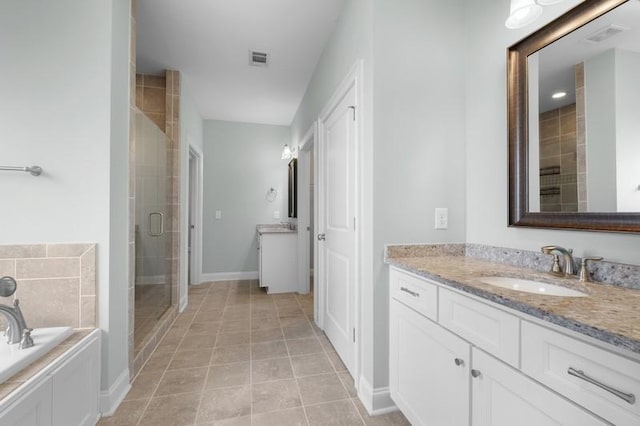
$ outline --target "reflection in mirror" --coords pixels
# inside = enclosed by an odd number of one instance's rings
[[[640,1],[632,0],[623,4],[529,56],[527,60],[528,75],[529,167],[529,212],[640,212]]]

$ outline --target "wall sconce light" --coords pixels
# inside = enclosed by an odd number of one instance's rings
[[[505,26],[509,29],[515,29],[523,27],[535,21],[542,13],[542,7],[533,0],[511,0],[510,5],[510,14],[505,23]]]
[[[288,145],[289,144],[285,144],[282,151],[281,159],[284,160],[290,160],[293,156],[293,152]]]
[[[565,0],[537,0],[537,3],[542,6],[552,5],[563,1]]]
[[[535,21],[542,13],[542,6],[547,6],[562,2],[563,0],[511,0],[510,5],[510,14],[505,23],[505,26],[509,29],[515,29],[523,27]]]

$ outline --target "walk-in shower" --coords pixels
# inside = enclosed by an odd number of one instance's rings
[[[135,133],[135,271],[134,353],[139,351],[165,311],[171,306],[171,266],[172,234],[170,230],[171,221],[169,204],[170,198],[170,161],[168,161],[168,150],[169,140],[165,133],[142,112],[136,111]]]

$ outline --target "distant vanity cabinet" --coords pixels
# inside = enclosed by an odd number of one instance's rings
[[[390,267],[390,390],[392,399],[413,425],[486,426],[609,425],[640,425],[640,406],[612,393],[613,389],[640,397],[640,363],[569,335],[538,324],[534,318],[525,314],[501,308],[477,297],[464,294],[448,286]],[[608,386],[609,390],[568,374],[570,366],[580,370]]]
[[[283,227],[275,227],[258,226],[258,238],[259,282],[261,287],[266,287],[269,294],[292,292],[298,291],[297,272],[297,232]]]
[[[100,331],[96,330],[73,347],[0,402],[0,426],[94,426],[100,417],[98,406],[100,383]]]

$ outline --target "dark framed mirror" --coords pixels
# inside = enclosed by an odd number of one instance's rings
[[[288,217],[293,218],[297,218],[297,159],[293,158],[288,165]]]
[[[640,0],[587,0],[508,49],[509,211],[509,226],[620,232],[640,232],[640,77]]]

